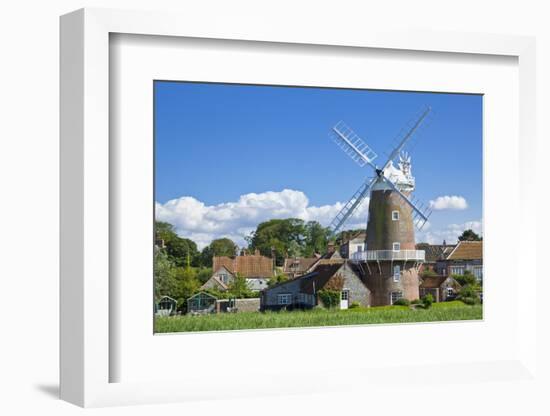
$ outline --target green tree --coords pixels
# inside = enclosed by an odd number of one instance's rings
[[[277,266],[282,266],[284,262],[284,258],[289,255],[295,256],[300,254],[305,246],[305,228],[303,220],[292,218],[287,219],[275,219],[260,223],[252,234],[247,238],[249,245],[249,249],[253,250],[258,249],[263,256],[270,256],[273,249],[275,253],[276,261]]]
[[[477,280],[475,276],[469,271],[465,271],[463,275],[459,275],[455,274],[451,275],[461,286],[470,285],[470,286],[474,286],[477,284]]]
[[[268,280],[268,287],[271,287],[275,285],[289,280],[288,276],[285,274],[278,271],[277,271],[276,275]]]
[[[196,243],[189,239],[185,238],[179,237],[170,223],[156,221],[155,226],[156,237],[162,239],[164,242],[166,252],[176,266],[186,266],[189,258],[191,266],[197,266],[200,261],[199,254]]]
[[[247,298],[253,296],[253,292],[249,287],[245,277],[238,273],[237,272],[234,279],[229,283],[228,287],[228,291],[230,295],[236,298]]]
[[[322,226],[318,222],[314,221],[310,221],[305,224],[304,228],[305,234],[305,247],[302,254],[306,257],[312,257],[316,253],[325,253],[326,251],[330,235],[330,230]]]
[[[459,241],[481,241],[483,237],[481,237],[471,229],[466,229],[458,238]]]
[[[200,282],[197,278],[197,274],[195,269],[191,268],[176,268],[174,276],[176,281],[176,286],[175,297],[178,303],[180,309],[184,310],[186,309],[187,299],[197,292],[200,286]]]
[[[154,288],[155,298],[158,299],[163,296],[169,296],[175,298],[177,289],[177,281],[175,277],[176,273],[176,269],[174,264],[170,259],[165,251],[161,250],[155,255],[154,264]]]
[[[227,238],[214,239],[208,246],[207,246],[202,250],[201,255],[201,265],[208,267],[212,267],[212,258],[215,256],[223,256],[234,257],[237,253],[238,247],[231,239]]]

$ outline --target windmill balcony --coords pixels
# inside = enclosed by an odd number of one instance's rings
[[[397,260],[408,261],[425,262],[425,250],[401,250],[397,251],[389,250],[366,250],[368,251],[357,252],[352,254],[352,261],[392,261]]]

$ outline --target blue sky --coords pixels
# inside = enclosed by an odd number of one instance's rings
[[[326,222],[338,202],[345,202],[372,173],[370,168],[357,166],[328,136],[331,127],[341,119],[379,154],[377,161],[381,165],[390,151],[395,137],[425,104],[433,108],[433,116],[427,128],[406,147],[412,157],[412,171],[417,183],[415,194],[423,201],[434,204],[438,197],[457,196],[465,200],[467,206],[441,203],[435,205],[444,209],[434,210],[428,227],[417,239],[435,239],[458,232],[456,227],[473,222],[473,228],[480,230],[482,207],[482,96],[476,95],[243,85],[170,82],[157,82],[155,87],[155,197],[157,204],[157,217],[175,223],[179,233],[197,239],[202,246],[211,238],[226,235],[237,239],[271,212],[276,217],[285,215],[296,194],[278,194],[285,189],[304,193],[306,200],[299,196],[298,202],[308,218]],[[256,194],[252,203],[242,195]],[[239,209],[250,210],[249,214],[237,213]]]

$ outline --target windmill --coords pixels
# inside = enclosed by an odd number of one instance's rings
[[[419,114],[397,137],[397,143],[384,164],[378,166],[375,162],[377,155],[355,132],[341,121],[332,128],[331,134],[336,142],[348,156],[361,167],[369,166],[375,175],[367,179],[343,207],[333,220],[329,227],[333,236],[337,233],[366,198],[370,197],[365,250],[351,255],[353,260],[365,266],[365,272],[373,289],[373,300],[370,304],[390,304],[402,296],[411,300],[418,298],[419,290],[418,267],[424,260],[424,251],[415,249],[414,228],[422,229],[432,212],[411,194],[415,188],[415,181],[411,169],[411,158],[403,149],[405,145],[418,131],[425,122],[431,111],[431,107],[425,107]]]

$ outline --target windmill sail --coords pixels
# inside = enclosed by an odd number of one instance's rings
[[[418,200],[412,201],[403,193],[397,187],[390,179],[384,178],[384,179],[396,193],[398,193],[401,198],[402,203],[408,205],[413,211],[413,221],[416,226],[421,230],[424,225],[428,219],[431,214],[431,210],[427,207],[424,207]]]
[[[389,156],[387,161],[384,165],[383,170],[390,164],[390,162],[398,156],[406,143],[420,127],[430,112],[432,107],[427,106],[421,113],[417,120],[412,124],[410,128],[406,130],[398,144],[393,150]]]
[[[344,123],[341,121],[335,125],[332,130],[334,140],[343,151],[355,161],[358,165],[362,167],[368,164],[377,169],[373,162],[377,155],[355,132]]]
[[[365,198],[369,193],[372,186],[376,180],[376,178],[372,179],[369,179],[363,184],[361,186],[348,201],[335,217],[329,226],[330,231],[333,235],[337,233],[353,213],[358,206],[363,202]]]

